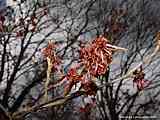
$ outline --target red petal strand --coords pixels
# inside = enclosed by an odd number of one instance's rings
[[[133,73],[135,76],[133,80],[133,84],[136,83],[137,84],[137,88],[138,90],[142,90],[146,87],[148,87],[151,82],[147,80],[144,79],[145,75],[145,73],[143,71],[142,65],[139,70],[135,70],[135,72]]]
[[[93,76],[97,76],[105,74],[106,71],[108,67],[112,60],[112,53],[111,49],[106,47],[107,43],[108,45],[107,39],[102,36],[99,37],[92,41],[92,42],[89,46],[85,48],[83,47],[80,51],[80,57],[81,61],[84,65],[86,70],[90,72],[90,74],[95,75]],[[98,65],[103,65],[103,67],[101,66]]]

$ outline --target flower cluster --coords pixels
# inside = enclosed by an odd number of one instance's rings
[[[65,85],[64,95],[68,95],[75,84],[75,87],[77,83],[80,83],[81,85],[79,89],[84,91],[86,95],[91,95],[95,96],[97,92],[98,88],[96,84],[94,83],[93,78],[98,77],[96,76],[104,75],[108,69],[109,64],[112,62],[112,54],[113,50],[124,50],[124,48],[117,47],[112,45],[108,44],[108,40],[105,37],[101,36],[92,41],[87,47],[81,46],[80,55],[80,63],[78,63],[78,66],[74,66],[74,67],[69,69],[66,75],[63,74],[63,76],[57,84],[52,87],[61,85],[65,80],[66,82],[66,87]],[[50,42],[47,47],[48,48],[43,49],[44,56],[50,59],[51,62],[53,67],[57,65],[59,62],[59,60],[55,54],[55,44],[54,44]],[[76,71],[78,70],[82,71],[79,73]]]
[[[77,69],[71,68],[68,72],[65,78],[68,80],[67,87],[66,85],[64,95],[67,95],[71,90],[74,85],[77,85],[75,84],[81,81],[82,81],[82,75],[79,75],[76,70]]]
[[[86,78],[87,74],[78,74],[76,68],[71,68],[68,72],[66,76],[65,77],[67,81],[67,86],[66,84],[64,95],[66,95],[71,91],[72,87],[78,83],[81,83],[81,87],[78,89],[83,89],[86,95],[96,95],[96,93],[98,89],[97,85],[92,81],[87,79],[86,81]]]
[[[133,73],[134,76],[133,83],[134,86],[134,82],[137,86],[137,89],[140,91],[149,86],[150,82],[150,81],[144,79],[145,75],[145,72],[144,74],[143,70],[141,65],[140,70],[135,70]]]
[[[96,84],[92,81],[92,78],[95,77],[102,75],[104,75],[108,69],[109,64],[112,62],[112,51],[120,47],[113,46],[109,44],[108,45],[108,41],[105,37],[101,36],[91,42],[87,47],[81,46],[80,55],[80,65],[83,66],[83,73],[79,74],[77,74],[77,68],[70,69],[67,74],[65,78],[68,80],[68,83],[65,89],[65,95],[69,93],[72,87],[78,83],[81,83],[81,85],[80,89],[83,89],[86,93],[88,95],[96,95],[97,90],[98,88]]]
[[[112,51],[111,47],[113,46],[108,47],[108,43],[107,39],[102,36],[101,36],[97,38],[87,47],[85,47],[81,48],[80,53],[80,57],[81,61],[84,65],[86,70],[92,74],[93,76],[97,76],[105,74],[109,64],[112,62]]]
[[[82,88],[84,89],[87,95],[96,95],[98,88],[97,86],[93,81],[89,80],[90,81],[82,82],[81,87]]]
[[[43,55],[50,60],[52,66],[51,67],[53,71],[57,69],[56,66],[59,65],[60,61],[59,57],[56,55],[55,50],[56,47],[54,43],[50,42],[49,42],[47,47],[43,49],[42,50]]]

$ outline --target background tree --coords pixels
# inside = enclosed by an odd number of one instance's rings
[[[156,55],[152,56],[155,49],[157,45],[158,36],[156,37],[159,27],[159,20],[158,7],[159,1],[141,0],[134,1],[132,0],[122,0],[118,1],[114,0],[65,0],[43,1],[34,0],[20,1],[12,1],[14,5],[6,8],[0,18],[0,28],[1,34],[0,39],[0,68],[1,96],[0,94],[2,108],[0,107],[3,112],[1,115],[9,116],[18,111],[21,111],[26,114],[19,115],[20,117],[46,119],[103,119],[114,120],[121,119],[118,117],[127,117],[127,115],[142,116],[154,116],[158,117],[159,111],[158,104],[159,106],[159,81],[158,83],[159,76],[158,65],[159,57],[158,52]],[[41,109],[41,103],[43,103],[43,99],[47,74],[47,61],[41,51],[48,43],[51,40],[58,46],[55,52],[59,56],[62,61],[60,68],[66,75],[71,67],[69,66],[74,66],[76,62],[79,62],[79,47],[100,35],[103,35],[109,40],[111,44],[123,47],[128,49],[128,52],[116,53],[114,54],[112,64],[108,67],[109,71],[105,75],[98,78],[96,82],[98,89],[96,96],[96,106],[94,111],[86,111],[86,109],[78,108],[80,106],[74,101],[67,101],[73,98],[72,97],[64,98],[62,89],[65,85],[61,85],[49,91],[49,96],[53,104],[58,100],[62,102],[62,104],[64,99],[68,102],[64,106],[57,104],[45,109]],[[133,77],[123,78],[129,72],[135,68],[137,64],[141,62],[146,79],[152,83],[141,92],[137,90],[136,83],[133,88]],[[61,73],[57,73],[52,76],[49,86],[57,83]],[[83,94],[77,101],[83,103]],[[145,62],[149,55],[153,58],[148,62]],[[28,113],[30,107],[36,109],[35,111]],[[41,112],[36,112],[37,107],[40,108]]]

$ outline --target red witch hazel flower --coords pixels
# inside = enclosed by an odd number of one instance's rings
[[[93,42],[86,47],[82,47],[80,51],[80,59],[82,63],[83,64],[84,64],[86,70],[90,72],[93,76],[97,76],[105,74],[109,65],[112,61],[112,52],[115,50],[126,50],[126,49],[115,46],[109,44],[107,39],[105,37],[101,36],[93,40]]]
[[[77,85],[75,84],[81,81],[82,81],[82,75],[79,75],[76,70],[75,68],[71,68],[68,72],[65,78],[68,80],[67,86],[65,87],[65,91],[64,95],[67,95],[71,90],[74,85]]]
[[[42,53],[43,53],[45,57],[50,57],[50,58],[54,55],[54,51],[56,47],[55,44],[50,41],[48,44],[48,46],[46,48],[42,49]]]
[[[50,63],[50,65],[51,65],[53,66],[49,66],[53,69],[51,70],[56,70],[57,69],[56,66],[59,65],[60,61],[59,57],[57,57],[55,51],[56,45],[50,41],[51,42],[49,42],[47,47],[43,49],[42,50],[43,55],[48,59],[49,59]]]
[[[89,95],[96,95],[98,89],[97,85],[92,81],[90,80],[86,82],[82,82],[81,87],[82,88],[84,89],[86,94]]]
[[[147,87],[148,87],[151,82],[147,80],[144,79],[145,75],[145,72],[144,74],[142,66],[140,66],[140,70],[135,70],[133,74],[134,76],[135,74],[133,81],[133,86],[135,82],[136,86],[137,84],[137,89],[140,91]]]
[[[96,93],[98,89],[97,85],[92,81],[90,80],[85,80],[84,76],[86,75],[84,75],[78,74],[76,68],[71,68],[68,72],[65,78],[66,78],[68,83],[67,84],[65,88],[64,96],[65,95],[66,95],[71,91],[72,87],[78,83],[81,83],[81,87],[78,89],[83,89],[85,93],[85,95],[96,95]]]

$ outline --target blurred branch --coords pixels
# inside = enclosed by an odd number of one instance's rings
[[[59,97],[55,98],[52,100],[45,102],[46,103],[41,103],[41,104],[37,106],[32,106],[34,107],[24,109],[19,112],[16,112],[12,114],[12,118],[16,119],[20,118],[29,113],[33,111],[35,111],[50,107],[53,107],[65,104],[66,102],[73,99],[78,97],[82,95],[85,95],[85,92],[83,91],[78,91],[76,92],[71,94],[64,97]]]

